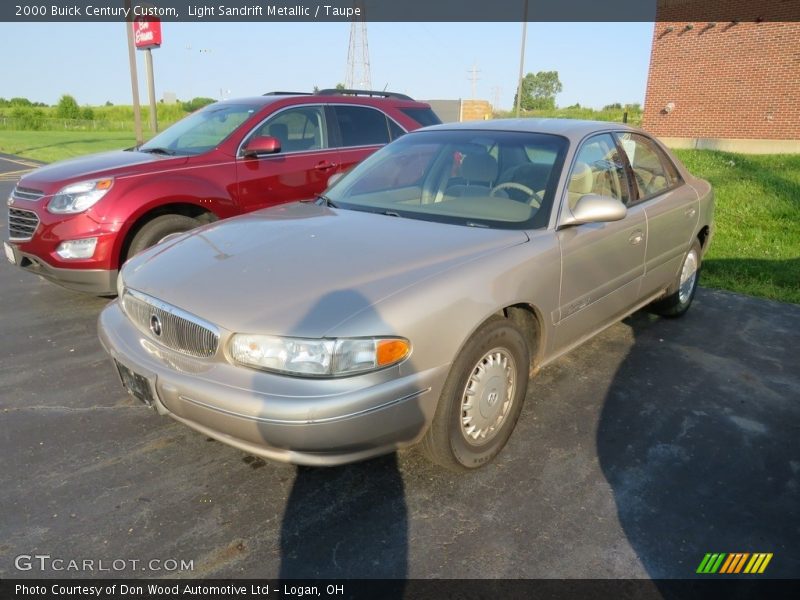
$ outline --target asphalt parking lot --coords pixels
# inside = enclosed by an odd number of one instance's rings
[[[415,450],[341,468],[315,469],[268,463],[208,439],[144,407],[124,392],[96,337],[96,316],[108,301],[69,292],[3,262],[0,266],[0,477],[0,577],[92,576],[522,578],[691,577],[706,552],[774,552],[766,577],[793,577],[800,568],[800,307],[702,289],[687,317],[672,322],[639,312],[541,372],[532,384],[518,428],[498,460],[479,472],[460,477],[434,468]],[[14,557],[45,553],[55,558],[142,561],[114,572],[19,571]],[[142,567],[150,560],[192,561],[194,569],[172,572]],[[0,197],[7,197],[13,184],[0,177]],[[24,167],[0,161],[6,171]],[[6,236],[6,210],[0,218]]]

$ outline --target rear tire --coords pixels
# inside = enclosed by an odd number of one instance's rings
[[[155,218],[148,222],[137,232],[132,241],[129,248],[125,260],[129,259],[140,252],[154,245],[169,235],[176,233],[181,233],[192,229],[198,227],[201,223],[195,219],[183,215],[171,214],[167,214]]]
[[[668,291],[666,297],[653,303],[650,308],[655,313],[668,318],[676,318],[685,314],[690,307],[696,292],[700,273],[702,248],[698,240],[695,240],[686,255],[675,281]]]
[[[422,441],[422,450],[430,460],[450,470],[463,472],[478,468],[491,461],[507,443],[521,412],[527,390],[529,367],[529,352],[522,332],[510,319],[493,317],[478,329],[456,358],[443,388],[433,421]]]

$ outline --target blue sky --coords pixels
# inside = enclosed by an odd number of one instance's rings
[[[163,23],[164,46],[153,51],[157,99],[166,91],[176,92],[180,99],[196,96],[220,97],[221,92],[232,97],[260,94],[272,90],[310,90],[313,86],[328,87],[345,80],[349,23]],[[420,99],[472,97],[469,71],[475,64],[479,72],[475,97],[493,102],[499,97],[499,108],[511,109],[518,71],[521,23],[368,23],[368,35],[373,88],[403,92]],[[64,92],[74,95],[80,104],[131,104],[124,24],[118,23],[1,23],[0,28],[0,97],[21,96],[53,105]],[[529,23],[525,59],[525,71],[558,70],[564,90],[556,99],[559,106],[574,104],[597,107],[614,102],[644,102],[653,23]],[[146,102],[143,53],[139,52],[140,96]]]

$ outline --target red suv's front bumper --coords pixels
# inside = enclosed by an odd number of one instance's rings
[[[25,270],[42,276],[53,282],[74,290],[100,295],[114,294],[116,289],[117,266],[114,261],[114,246],[120,225],[100,224],[85,213],[73,215],[53,215],[46,210],[44,201],[28,202],[14,198],[9,205],[9,237],[6,250],[6,257]],[[97,237],[97,243],[92,257],[85,259],[65,259],[57,254],[58,247],[64,241],[85,239]],[[25,224],[33,228],[32,234],[28,237],[29,228],[23,233],[15,224]]]

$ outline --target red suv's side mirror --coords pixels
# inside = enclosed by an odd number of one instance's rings
[[[271,136],[255,136],[248,141],[243,150],[243,156],[246,158],[258,157],[263,155],[274,154],[281,151],[281,144],[278,138]]]

